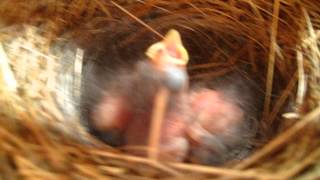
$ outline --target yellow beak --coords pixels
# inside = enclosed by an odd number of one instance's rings
[[[181,37],[178,31],[172,29],[168,31],[163,40],[152,45],[148,48],[145,54],[153,61],[158,64],[167,63],[173,64],[181,66],[186,66],[189,60],[189,56],[187,51],[184,47],[182,43]]]

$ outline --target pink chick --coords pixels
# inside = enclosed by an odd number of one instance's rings
[[[127,148],[129,153],[140,155],[146,155],[146,148],[148,144],[149,132],[150,125],[155,96],[161,87],[165,87],[169,91],[169,96],[160,133],[161,134],[159,146],[159,156],[163,160],[183,161],[188,153],[189,142],[187,140],[185,134],[186,125],[189,120],[189,116],[184,112],[188,112],[187,94],[188,82],[188,78],[185,67],[188,61],[188,55],[182,44],[179,33],[174,30],[170,30],[163,40],[150,46],[146,53],[149,59],[146,61],[141,61],[136,64],[135,69],[127,71],[122,75],[118,74],[118,76],[122,76],[125,81],[121,81],[110,83],[110,86],[114,85],[114,87],[109,87],[95,107],[91,116],[94,131],[99,134],[106,143]]]
[[[210,165],[221,165],[230,161],[239,160],[243,159],[249,154],[253,147],[253,139],[256,135],[258,127],[257,118],[254,112],[255,107],[253,98],[248,84],[238,75],[231,75],[217,80],[217,82],[210,85],[201,86],[191,91],[189,98],[192,115],[192,122],[187,131],[190,146],[189,159],[191,162]],[[214,81],[216,80],[210,80],[206,82]]]

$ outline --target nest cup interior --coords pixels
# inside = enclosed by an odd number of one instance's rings
[[[196,173],[213,174],[213,177],[220,176],[250,178],[274,178],[285,179],[296,175],[314,163],[307,159],[301,163],[301,167],[293,168],[296,163],[302,161],[311,151],[316,152],[319,143],[310,139],[319,136],[318,125],[311,124],[310,126],[302,125],[295,130],[286,132],[296,123],[297,118],[285,118],[281,115],[285,112],[301,112],[301,117],[318,104],[315,87],[311,85],[302,104],[296,104],[297,85],[299,80],[297,58],[297,50],[302,46],[304,33],[310,27],[309,22],[315,30],[320,28],[320,24],[316,17],[320,17],[319,2],[310,0],[301,2],[277,1],[209,1],[204,3],[200,1],[179,1],[175,2],[165,1],[136,2],[126,1],[112,2],[114,1],[58,1],[54,3],[50,1],[30,1],[28,6],[24,3],[18,3],[7,1],[0,5],[0,14],[8,14],[2,21],[3,26],[15,24],[30,24],[43,28],[44,35],[52,44],[61,39],[71,42],[84,49],[84,66],[90,58],[112,66],[132,66],[137,59],[145,59],[144,51],[153,43],[159,41],[168,30],[173,28],[179,31],[184,45],[189,53],[190,59],[188,66],[188,72],[192,83],[234,72],[239,73],[251,80],[258,92],[255,98],[259,99],[258,117],[261,124],[260,131],[257,135],[258,147],[262,147],[271,140],[271,144],[261,153],[247,161],[244,165],[234,166],[234,170],[226,171],[218,169],[210,169],[206,170],[194,168]],[[314,57],[309,53],[314,50],[309,47],[304,49],[305,69],[310,76],[315,76],[312,62],[307,61]],[[136,170],[134,164],[131,168],[125,163],[118,163],[124,168],[135,169],[130,172],[144,176],[145,171]],[[252,174],[238,171],[249,167],[258,172]],[[193,172],[192,168],[176,165],[174,168]],[[85,153],[87,146],[78,153],[86,157]],[[150,173],[152,177],[163,177],[157,173]],[[317,159],[320,155],[313,153],[311,159]],[[308,127],[307,131],[299,133],[302,127]],[[125,158],[125,161],[135,162],[135,159]],[[171,170],[156,167],[172,174]],[[117,157],[112,155],[107,158],[121,158],[126,156]],[[111,161],[112,166],[118,166],[116,162]],[[313,78],[308,82],[317,81],[317,77]],[[54,171],[57,167],[53,166],[49,170]],[[280,137],[273,142],[273,137]],[[94,154],[89,150],[89,157]],[[310,16],[306,16],[306,12],[310,12]],[[281,174],[288,170],[289,174]]]
[[[256,106],[252,108],[252,111],[258,111],[258,115],[256,116],[261,124],[257,137],[257,141],[262,145],[268,138],[273,137],[281,126],[281,121],[277,121],[284,108],[288,108],[288,100],[277,110],[271,108],[269,111],[275,111],[270,120],[268,116],[263,117],[264,108],[263,103],[265,96],[266,83],[269,53],[269,43],[270,37],[269,28],[271,21],[267,23],[260,20],[246,13],[239,15],[238,19],[246,19],[246,21],[241,21],[229,17],[223,14],[214,14],[214,16],[200,16],[198,10],[191,8],[184,9],[182,6],[172,12],[168,13],[158,9],[154,8],[144,14],[137,14],[131,13],[140,19],[143,23],[139,22],[121,10],[113,9],[116,15],[112,19],[102,23],[93,24],[95,18],[87,23],[81,25],[81,31],[72,32],[74,37],[73,41],[77,42],[86,51],[84,59],[84,65],[89,61],[96,61],[102,67],[107,67],[98,71],[97,77],[100,78],[97,83],[104,82],[106,85],[110,79],[101,77],[110,70],[110,65],[115,69],[126,68],[132,68],[137,59],[142,60],[147,59],[144,53],[147,48],[152,44],[162,39],[161,35],[163,35],[170,29],[177,29],[181,34],[183,43],[189,53],[190,59],[188,66],[188,73],[190,77],[191,84],[226,75],[236,73],[244,77],[249,80],[248,87],[254,89],[252,96],[256,97]],[[269,106],[272,107],[281,95],[296,71],[296,67],[295,62],[290,62],[290,65],[284,66],[287,62],[276,62],[274,72],[272,96],[270,96],[271,102]],[[284,56],[287,58],[294,58],[294,44],[286,44]],[[280,44],[285,42],[286,31],[293,33],[293,27],[290,26],[281,32]],[[286,26],[288,22],[280,22],[280,26]],[[109,76],[116,78],[117,73]],[[260,14],[270,19],[267,14]],[[239,6],[244,5],[239,2]],[[93,94],[100,94],[96,92]]]

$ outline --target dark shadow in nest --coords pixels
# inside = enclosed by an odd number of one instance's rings
[[[159,33],[164,34],[171,28],[177,29],[181,34],[183,42],[190,56],[190,61],[188,67],[188,72],[190,76],[191,88],[197,88],[197,86],[211,86],[223,89],[227,91],[233,95],[239,105],[243,108],[250,123],[243,126],[241,132],[246,139],[236,146],[247,146],[247,151],[241,155],[233,146],[223,149],[229,152],[229,157],[224,157],[223,153],[218,154],[221,158],[211,160],[209,157],[204,164],[221,164],[227,161],[242,159],[263,145],[272,135],[276,128],[276,124],[268,128],[262,120],[263,107],[267,61],[261,59],[267,59],[268,55],[266,50],[258,43],[252,44],[253,48],[248,44],[253,42],[248,36],[226,31],[215,31],[209,28],[193,26],[191,22],[182,20],[180,25],[175,22],[171,24],[167,22],[165,26],[153,27]],[[125,81],[126,69],[133,69],[134,65],[137,61],[146,59],[144,52],[151,44],[160,40],[160,37],[138,23],[124,18],[118,21],[111,21],[99,27],[99,31],[95,33],[90,33],[81,37],[77,37],[77,41],[85,50],[81,105],[81,117],[83,121],[89,128],[91,133],[103,141],[115,146],[123,146],[124,140],[115,132],[106,133],[95,130],[90,122],[90,116],[92,109],[101,99],[103,95],[103,90],[108,89],[108,83],[113,82]],[[280,92],[284,87],[284,81],[280,76],[275,79],[274,92]],[[248,57],[253,49],[257,55],[253,59]],[[141,19],[147,23],[152,21],[152,17]],[[189,28],[183,28],[182,24],[188,24]],[[278,99],[275,93],[273,100]],[[93,28],[87,25],[83,28]],[[277,76],[277,68],[274,75]],[[239,91],[235,93],[231,91]],[[122,91],[120,86],[119,91]]]

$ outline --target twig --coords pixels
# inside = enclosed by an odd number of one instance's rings
[[[199,64],[193,65],[189,67],[188,68],[189,71],[194,70],[204,69],[208,68],[219,67],[219,66],[226,67],[230,66],[235,65],[236,61],[240,56],[244,54],[245,50],[246,50],[250,47],[250,43],[248,43],[248,44],[240,48],[229,58],[227,63],[216,62],[212,62],[203,64]],[[213,57],[212,59],[214,59]]]
[[[320,149],[317,149],[315,150],[309,154],[309,156],[307,157],[299,163],[298,163],[291,169],[282,175],[281,175],[283,179],[290,179],[301,172],[303,170],[310,165],[316,162],[315,160],[320,157]]]
[[[265,156],[275,151],[281,147],[285,144],[289,142],[289,140],[297,135],[297,133],[307,125],[312,122],[320,116],[320,106],[316,108],[311,112],[304,116],[301,120],[285,131],[276,138],[263,147],[262,149],[258,151],[250,157],[249,157],[236,166],[234,166],[238,169],[243,169],[253,164]]]
[[[5,83],[6,87],[7,88],[12,91],[14,92],[18,89],[17,88],[18,85],[14,75],[10,67],[9,62],[10,61],[8,57],[3,48],[2,43],[0,43],[0,77],[2,81],[5,81],[2,83]]]
[[[176,176],[180,176],[183,175],[179,172],[173,169],[168,167],[157,161],[151,160],[146,158],[134,156],[122,154],[120,153],[115,153],[103,151],[95,150],[91,150],[90,153],[92,154],[106,157],[111,158],[128,161],[139,163],[147,164],[154,167],[155,168],[157,168],[169,174]]]
[[[219,71],[210,72],[206,73],[199,73],[195,75],[192,75],[190,78],[191,80],[202,79],[210,78],[220,76],[232,71],[233,70],[235,69],[232,67],[230,68],[225,68]]]
[[[229,177],[235,178],[239,178],[252,179],[252,178],[259,179],[267,179],[271,180],[276,179],[280,179],[277,174],[270,174],[257,172],[251,171],[243,171],[232,169],[222,168],[214,167],[199,165],[190,164],[176,163],[170,163],[169,166],[179,169],[179,170],[188,171],[207,174],[224,176]]]
[[[74,164],[74,167],[77,169],[85,175],[98,180],[102,180],[106,178],[107,177],[103,177],[103,175],[99,174],[99,173],[96,167],[91,166],[93,165],[78,164]]]
[[[302,7],[302,11],[304,16],[306,20],[308,31],[310,38],[312,38],[309,46],[311,50],[311,59],[310,59],[313,64],[316,74],[317,75],[319,75],[319,72],[320,62],[319,62],[317,57],[319,57],[320,51],[318,47],[318,45],[317,36],[312,24],[311,19],[306,9]]]
[[[101,9],[108,17],[112,17],[111,13],[109,11],[103,4],[101,1],[102,0],[95,0],[95,2],[99,5]]]
[[[21,116],[23,117],[25,126],[30,129],[30,130],[34,135],[37,140],[44,148],[47,153],[46,154],[46,155],[49,161],[50,159],[52,163],[55,167],[57,167],[61,166],[62,159],[61,152],[57,146],[54,142],[49,140],[47,132],[36,122],[32,122],[31,118],[35,120],[37,116],[36,115],[37,113],[32,108],[28,108],[28,114],[24,113]]]
[[[299,78],[298,84],[297,95],[296,102],[299,108],[302,104],[303,104],[306,92],[307,84],[304,71],[304,62],[303,55],[301,51],[302,50],[297,50],[297,56],[298,80]]]
[[[15,161],[18,167],[20,174],[26,176],[39,176],[45,179],[57,179],[57,175],[56,177],[54,174],[44,170],[37,166],[27,159],[18,155],[16,156],[15,157]]]
[[[297,73],[294,73],[295,75],[293,75],[291,79],[283,91],[283,92],[280,97],[276,102],[274,106],[273,107],[272,111],[270,113],[268,120],[268,125],[272,125],[273,122],[277,116],[279,112],[289,96],[296,84],[297,80],[296,75]]]
[[[110,2],[114,5],[129,16],[145,27],[158,36],[163,39],[165,37],[162,35],[150,26],[134,15],[118,4],[113,1]]]
[[[26,146],[24,145],[23,141],[20,138],[15,135],[11,133],[7,130],[4,127],[0,126],[0,136],[6,136],[4,137],[8,140],[6,141],[10,141],[13,142],[16,146],[17,144],[18,148],[22,148]]]
[[[270,109],[271,98],[273,86],[274,71],[275,61],[276,47],[278,46],[276,45],[277,39],[278,24],[279,18],[280,4],[280,0],[276,0],[274,3],[273,10],[273,16],[271,28],[271,35],[270,48],[268,64],[268,68],[266,84],[266,90],[264,107],[264,111],[263,118],[266,120],[268,118]]]
[[[202,173],[214,175],[222,175],[230,177],[239,178],[244,178],[249,179],[247,178],[266,179],[279,179],[277,175],[275,174],[260,173],[251,171],[251,172],[247,171],[243,171],[232,169],[213,167],[198,165],[189,164],[181,163],[166,163],[165,165],[155,161],[145,158],[127,155],[114,153],[103,151],[92,150],[91,153],[97,155],[103,156],[116,159],[146,164],[151,165],[164,171],[174,175],[178,175],[181,176],[182,174],[176,170],[175,169],[192,172],[195,173]]]
[[[161,128],[163,123],[163,120],[167,104],[169,95],[169,92],[167,88],[163,87],[161,87],[156,95],[153,110],[152,112],[151,123],[149,134],[149,138],[148,142],[149,146],[148,153],[149,158],[153,160],[157,160],[158,158],[159,153],[158,153],[160,141],[161,132]]]

